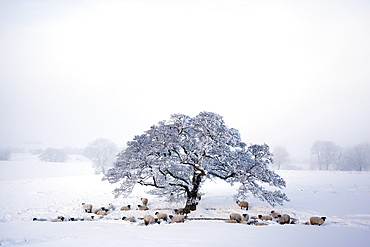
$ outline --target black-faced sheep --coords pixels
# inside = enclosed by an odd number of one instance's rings
[[[190,213],[190,210],[183,208],[177,208],[179,209],[174,209],[175,214],[180,215],[182,215]]]
[[[92,211],[93,206],[90,204],[88,204],[82,203],[82,207],[85,212],[89,213],[93,212]]]
[[[169,215],[169,217],[171,221],[171,223],[183,223],[185,220],[185,216],[183,215],[176,215],[178,216]]]
[[[107,215],[107,213],[109,210],[104,207],[99,208],[101,209],[95,210],[92,212],[96,214],[99,215]]]
[[[119,209],[122,211],[127,211],[131,209],[131,205],[126,205],[128,206],[123,206]]]
[[[84,218],[83,221],[93,221],[94,220],[94,216],[89,216],[91,217]]]
[[[63,222],[65,218],[62,216],[58,216],[58,218],[56,219],[52,219],[51,222]]]
[[[157,218],[156,220],[153,216],[149,215],[145,215],[144,218],[144,223],[146,226],[150,224],[153,224],[157,222]]]
[[[142,204],[145,206],[147,206],[148,203],[148,199],[146,198],[141,198]]]
[[[326,219],[326,217],[311,217],[310,220],[310,224],[313,225],[319,225],[319,226],[323,224],[324,224],[324,223]]]
[[[132,222],[136,222],[136,219],[133,217],[122,217],[122,220]]]
[[[247,214],[242,214],[242,220],[245,221],[249,221],[249,215]]]
[[[149,210],[149,208],[147,206],[143,205],[136,205],[138,206],[137,210]]]
[[[258,215],[258,218],[263,221],[273,220],[272,219],[272,217],[270,216],[266,216]]]
[[[167,221],[168,217],[167,214],[163,213],[156,212],[155,215],[157,216],[158,220],[162,220]]]
[[[47,219],[41,218],[33,218],[33,221],[47,221]]]
[[[289,224],[290,222],[290,216],[287,214],[283,214],[285,215],[279,215],[278,220],[279,223],[282,224]]]
[[[244,201],[236,201],[236,203],[237,203],[240,208],[241,206],[241,209],[245,208],[247,211],[249,207],[249,203]]]
[[[278,212],[272,211],[271,212],[271,216],[272,218],[276,218],[277,219],[278,218],[280,214]]]

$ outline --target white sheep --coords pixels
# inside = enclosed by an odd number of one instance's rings
[[[145,206],[147,206],[148,203],[148,199],[146,198],[141,198],[142,204]]]
[[[182,223],[185,221],[185,217],[184,215],[180,215],[172,216],[174,215],[169,215],[169,217],[171,221],[171,223]]]
[[[65,218],[62,216],[58,216],[58,218],[56,219],[52,219],[51,222],[63,222]]]
[[[156,212],[155,215],[157,216],[158,220],[162,220],[167,221],[168,217],[167,214],[163,213]]]
[[[272,218],[276,218],[277,219],[279,217],[280,213],[273,211],[271,211],[271,216]]]
[[[94,216],[89,216],[91,217],[84,218],[83,221],[93,221],[94,220]]]
[[[122,220],[132,222],[136,222],[136,219],[133,217],[124,217],[126,216],[122,217]]]
[[[236,201],[236,203],[237,203],[240,208],[241,206],[241,209],[246,208],[247,211],[249,207],[249,203],[244,201]]]
[[[290,216],[287,214],[283,214],[285,215],[279,215],[278,220],[279,223],[282,224],[289,224],[290,220]]]
[[[229,217],[231,219],[229,220],[234,220],[238,222],[238,223],[242,221],[242,216],[239,214],[235,213],[231,213]]]
[[[190,210],[183,208],[177,208],[179,209],[174,209],[175,214],[180,215],[182,215],[190,213]]]
[[[147,227],[148,224],[153,224],[157,222],[157,218],[156,220],[153,216],[149,215],[145,215],[144,218],[144,223]]]
[[[310,220],[310,224],[313,225],[319,225],[319,226],[323,224],[324,224],[324,223],[326,219],[326,217],[311,217]]]
[[[119,209],[122,211],[127,211],[131,209],[131,205],[126,205],[128,206],[123,206]]]
[[[258,215],[258,218],[261,220],[265,221],[272,220],[272,217],[270,216],[266,216]]]
[[[93,206],[90,204],[88,204],[82,203],[82,207],[85,212],[89,213],[93,212],[92,211]]]
[[[137,210],[149,210],[149,208],[147,206],[143,205],[144,206],[140,205],[136,205],[138,206]]]

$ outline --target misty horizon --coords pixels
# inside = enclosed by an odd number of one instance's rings
[[[243,142],[286,147],[293,160],[308,160],[313,142],[320,140],[331,141],[342,147],[350,147],[360,143],[370,142],[370,99],[368,95],[370,87],[370,31],[366,24],[370,22],[370,3],[366,1],[336,1],[300,3],[293,1],[276,2],[244,1],[162,1],[155,3],[144,1],[39,1],[0,1],[0,65],[0,148],[24,146],[31,143],[60,148],[68,146],[82,148],[97,138],[107,138],[122,148],[128,142],[162,120],[168,120],[172,114],[180,113],[193,117],[203,111],[215,112],[223,117],[227,126],[239,130]]]

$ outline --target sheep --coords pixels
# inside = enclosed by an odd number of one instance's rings
[[[241,206],[241,209],[246,208],[247,211],[249,207],[249,203],[244,201],[236,201],[236,203],[237,203],[240,208]]]
[[[229,217],[231,219],[229,220],[234,220],[238,222],[239,224],[242,220],[242,216],[239,214],[235,213],[231,213]]]
[[[258,218],[261,220],[265,221],[272,220],[272,217],[270,216],[266,216],[258,215]]]
[[[247,214],[242,214],[242,220],[245,221],[249,221],[249,215]]]
[[[94,207],[90,204],[88,204],[82,203],[82,207],[85,212],[90,213],[92,212],[92,207]]]
[[[310,224],[313,225],[319,225],[319,226],[323,224],[324,224],[324,223],[326,219],[326,217],[320,217],[322,218],[318,217],[311,217],[310,220]]]
[[[279,215],[278,220],[279,223],[282,224],[286,224],[290,222],[290,216],[286,214],[282,215]]]
[[[65,218],[62,216],[58,216],[58,218],[56,219],[52,219],[51,222],[63,222]]]
[[[94,216],[89,216],[91,217],[84,218],[83,221],[93,221],[94,220]]]
[[[155,219],[153,216],[149,215],[145,215],[144,218],[144,223],[147,227],[148,224],[152,224],[157,223],[158,219]]]
[[[180,215],[182,215],[190,213],[190,210],[183,208],[177,208],[179,209],[174,209],[175,214]]]
[[[274,218],[278,218],[278,217],[280,214],[278,212],[272,211],[271,212],[271,217]]]
[[[93,211],[94,214],[101,215],[107,215],[107,213],[109,210],[104,207],[100,207],[102,208]]]
[[[149,208],[148,207],[144,205],[145,206],[140,205],[136,205],[138,206],[137,210],[149,210]]]
[[[128,206],[123,206],[119,209],[122,211],[127,211],[131,209],[131,205],[126,205]]]
[[[122,216],[122,220],[132,222],[136,222],[136,219],[134,217],[130,217],[128,218],[124,216],[123,218]]]
[[[167,218],[167,214],[163,213],[156,212],[155,215],[157,216],[158,220],[162,220],[167,221],[168,217]]]
[[[183,215],[176,215],[178,216],[169,215],[169,217],[171,221],[171,223],[183,223],[185,220],[185,216]]]
[[[47,219],[41,218],[33,218],[33,221],[47,221]]]
[[[148,199],[146,198],[141,198],[142,204],[145,206],[147,206],[148,203]]]

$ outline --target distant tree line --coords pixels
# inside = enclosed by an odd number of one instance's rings
[[[362,171],[366,171],[370,170],[370,144],[366,142],[358,144],[352,147],[343,148],[337,145],[331,141],[316,141],[311,148],[311,153],[312,157],[311,162],[311,168],[314,169],[325,170]]]

